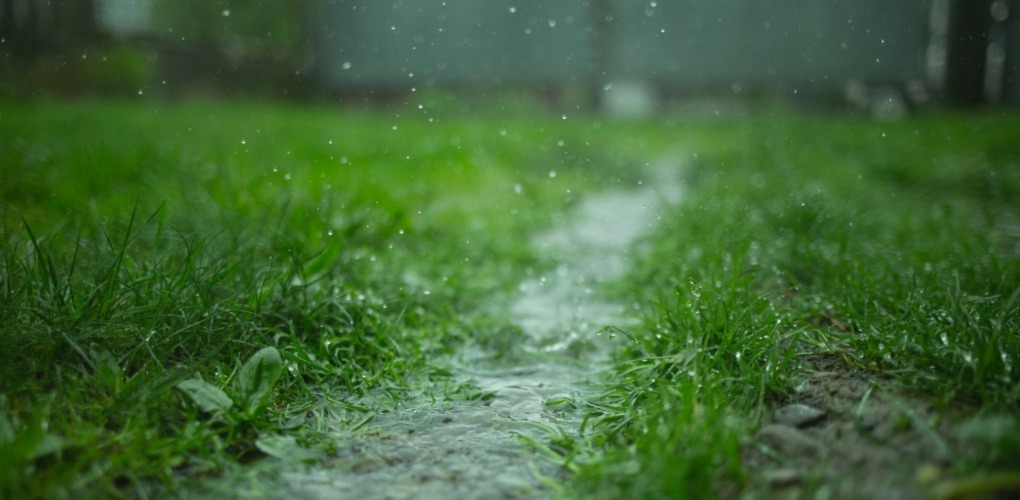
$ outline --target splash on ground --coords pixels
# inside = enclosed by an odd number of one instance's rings
[[[678,164],[665,162],[648,169],[648,179],[631,189],[597,193],[584,199],[572,213],[564,214],[550,230],[534,238],[534,249],[560,263],[554,272],[519,283],[517,296],[507,309],[508,319],[516,325],[524,354],[513,366],[494,366],[488,353],[468,349],[449,364],[456,367],[455,377],[473,384],[483,396],[471,401],[405,403],[405,409],[376,416],[366,430],[344,441],[336,458],[325,467],[282,473],[285,496],[303,498],[524,498],[542,494],[547,487],[542,478],[560,478],[564,472],[537,457],[525,438],[543,440],[550,431],[576,435],[583,416],[575,403],[593,395],[602,370],[606,369],[610,342],[597,334],[604,325],[627,326],[630,321],[623,306],[598,299],[600,285],[621,277],[629,265],[628,251],[637,240],[655,228],[664,210],[680,198]]]

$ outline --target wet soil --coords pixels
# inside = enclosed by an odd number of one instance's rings
[[[484,396],[468,401],[407,400],[389,413],[377,415],[364,431],[344,438],[336,457],[322,468],[282,473],[282,496],[301,498],[542,498],[550,495],[547,479],[563,479],[565,472],[541,456],[528,442],[545,443],[552,435],[577,436],[583,417],[579,402],[594,396],[613,347],[608,337],[598,335],[604,326],[630,327],[624,306],[600,300],[599,288],[606,283],[620,278],[630,265],[629,248],[640,238],[655,228],[665,209],[680,197],[679,164],[666,161],[650,169],[646,181],[629,189],[614,190],[585,196],[571,213],[563,214],[550,229],[531,241],[536,251],[560,264],[549,273],[528,278],[518,285],[516,298],[506,307],[507,319],[517,327],[508,332],[518,353],[509,363],[493,361],[498,353],[488,352],[484,346],[471,346],[445,362],[454,373],[454,378],[471,384]],[[438,386],[429,393],[443,394]]]
[[[950,462],[949,426],[929,403],[896,391],[891,380],[847,368],[840,360],[825,356],[811,356],[806,359],[807,367],[792,402],[824,412],[820,419],[800,424],[785,420],[782,406],[746,445],[743,459],[751,476],[751,483],[746,496],[762,498],[799,498],[803,497],[897,499],[928,498],[925,477],[936,475]]]

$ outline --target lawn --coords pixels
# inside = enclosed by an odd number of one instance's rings
[[[825,474],[765,445],[757,432],[780,405],[804,400],[821,371],[867,385],[849,416],[830,412],[829,422],[863,416],[882,401],[904,401],[878,432],[859,426],[850,440],[921,433],[943,446],[946,457],[905,459],[911,481],[937,492],[1017,489],[1020,338],[1020,116],[994,114],[922,115],[891,124],[850,117],[804,117],[776,111],[740,119],[668,117],[622,123],[593,116],[451,111],[426,100],[389,111],[233,103],[34,102],[0,104],[0,472],[0,496],[186,494],[193,482],[220,477],[271,457],[317,465],[337,452],[337,429],[357,433],[384,407],[425,390],[448,402],[477,400],[476,390],[439,361],[469,343],[511,349],[512,322],[503,308],[525,272],[557,265],[526,242],[588,194],[634,184],[642,166],[667,156],[683,166],[685,199],[662,217],[659,229],[635,247],[633,270],[603,294],[633,306],[642,326],[623,330],[601,396],[573,403],[586,417],[582,432],[530,444],[574,473],[556,491],[567,496],[726,496],[840,490]],[[793,487],[767,478],[777,464],[796,473]]]

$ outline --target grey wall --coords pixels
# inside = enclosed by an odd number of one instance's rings
[[[592,72],[592,31],[585,3],[580,0],[527,0],[505,1],[453,0],[400,0],[374,1],[338,0],[317,6],[314,43],[318,59],[317,64],[325,81],[336,84],[399,85],[420,81],[443,83],[488,83],[554,81],[574,79]]]
[[[613,80],[636,80],[681,86],[788,83],[841,84],[849,78],[881,83],[924,77],[924,49],[927,42],[928,0],[917,0],[493,0],[340,0],[314,3],[314,45],[321,82],[328,87],[413,85],[423,83],[452,84],[493,83],[578,82],[596,85]]]
[[[773,82],[799,83],[833,81],[841,82],[849,78],[873,81],[898,81],[923,75],[923,57],[927,36],[927,2],[922,0],[665,0],[652,9],[647,2],[613,1],[618,20],[612,31],[610,72],[633,78],[649,77],[659,81],[686,84],[716,84],[730,82],[768,83]]]

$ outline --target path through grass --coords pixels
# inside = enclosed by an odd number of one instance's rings
[[[493,397],[452,372],[447,361],[465,345],[483,346],[494,359],[513,355],[520,322],[506,312],[523,275],[555,271],[555,260],[528,243],[559,214],[596,192],[643,182],[645,163],[669,155],[683,159],[687,196],[678,208],[662,215],[660,230],[630,250],[639,263],[608,295],[630,308],[642,327],[620,322],[618,363],[603,396],[570,400],[586,421],[581,433],[552,434],[531,443],[549,459],[577,471],[561,490],[567,495],[682,496],[875,491],[831,476],[836,471],[848,478],[875,473],[875,465],[841,463],[842,443],[920,435],[943,444],[945,457],[917,456],[918,448],[904,449],[891,476],[912,491],[1015,487],[1016,479],[1020,284],[1020,147],[1020,120],[1011,116],[923,116],[892,124],[851,119],[768,116],[739,120],[664,119],[620,124],[590,117],[464,115],[427,107],[382,113],[226,104],[41,103],[0,105],[0,359],[0,490],[5,495],[184,493],[214,477],[241,476],[276,459],[320,465],[378,417],[412,399],[456,405]],[[877,405],[903,408],[838,438],[805,430],[827,450],[823,461],[776,452],[757,431],[782,403],[815,401],[828,389],[819,372],[843,377],[851,407],[829,407],[828,424],[865,421]],[[268,494],[255,474],[241,491]]]

